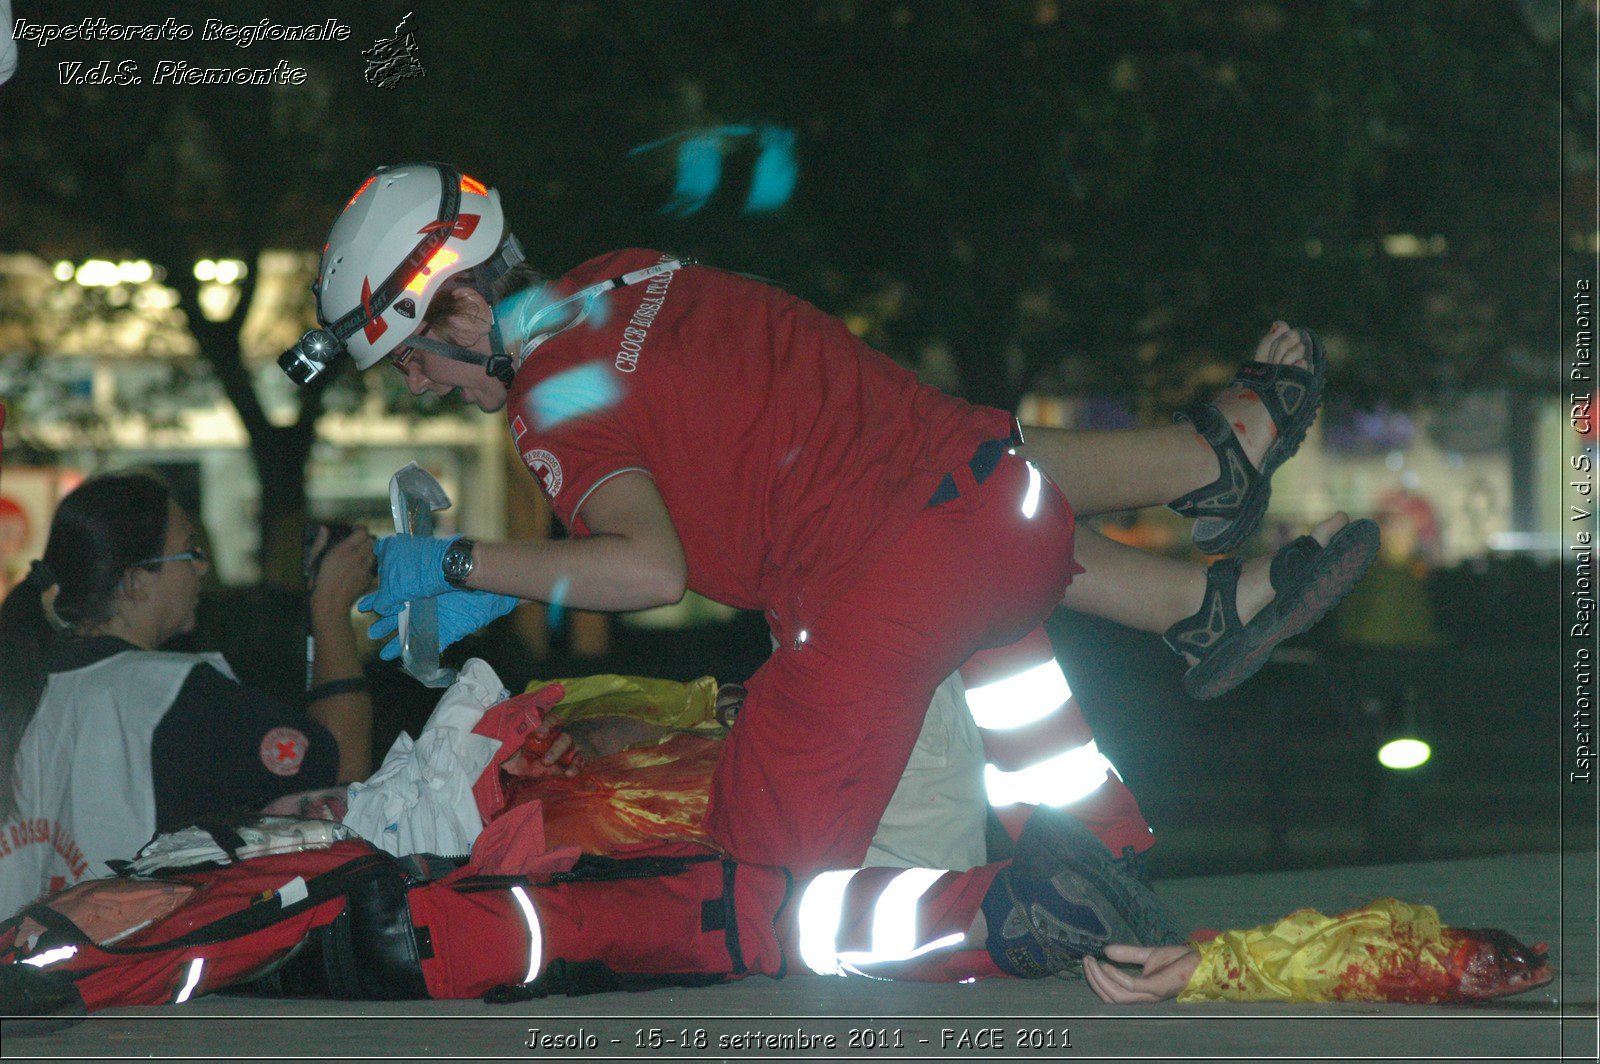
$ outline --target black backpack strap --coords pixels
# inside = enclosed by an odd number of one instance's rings
[[[723,877],[722,904],[724,909],[723,926],[725,942],[732,966],[733,974],[743,975],[748,971],[740,946],[740,935],[734,893],[738,863],[724,858],[722,865]]]
[[[444,856],[427,853],[414,853],[396,858],[401,870],[412,883],[432,882],[453,873],[466,865],[470,859],[468,856]]]
[[[723,858],[723,887],[721,897],[702,902],[701,929],[706,932],[721,930],[724,934],[726,947],[731,961],[733,975],[740,976],[748,974],[748,966],[743,956],[736,898],[736,890],[739,862]],[[793,875],[783,868],[785,885],[784,894],[774,913],[772,925],[775,930],[791,898],[794,887]],[[783,978],[786,973],[787,959],[786,953],[780,960],[780,969],[774,978]]]
[[[17,913],[12,922],[20,923],[23,918],[29,918],[47,929],[31,952],[37,952],[59,945],[93,945],[92,940],[77,924],[68,917],[41,901],[25,907]]]
[[[422,1000],[429,996],[420,961],[432,957],[431,941],[426,930],[414,928],[408,899],[409,883],[403,875],[368,877],[350,890],[348,907],[331,925],[322,943],[329,986],[335,996],[369,1000]]]
[[[236,862],[240,860],[239,853],[248,845],[234,827],[221,819],[203,817],[195,820],[193,826],[205,831],[229,857],[229,859]]]
[[[664,878],[680,874],[692,865],[721,859],[719,852],[686,856],[656,856],[622,857],[583,854],[570,870],[551,875],[550,883],[607,881],[634,878]]]

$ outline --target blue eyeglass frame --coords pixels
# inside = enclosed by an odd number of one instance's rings
[[[135,563],[135,567],[154,567],[167,562],[180,561],[191,561],[209,565],[210,559],[209,555],[203,548],[196,546],[185,552],[152,558]]]

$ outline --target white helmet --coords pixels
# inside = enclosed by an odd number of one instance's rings
[[[521,249],[507,233],[498,192],[448,166],[436,163],[419,163],[379,168],[355,191],[330,232],[313,289],[324,330],[313,330],[279,359],[280,365],[300,385],[316,378],[341,351],[347,351],[360,369],[368,369],[412,335],[447,278],[472,267],[484,267],[474,278],[481,292],[522,259]]]

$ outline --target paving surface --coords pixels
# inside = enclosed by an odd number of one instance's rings
[[[21,1037],[0,1029],[6,1059],[250,1059],[273,1056],[309,1059],[616,1059],[682,1061],[777,1060],[1206,1059],[1596,1059],[1596,854],[1514,854],[1469,860],[1171,880],[1158,888],[1187,927],[1254,926],[1306,905],[1334,912],[1386,894],[1437,906],[1446,924],[1503,927],[1529,942],[1548,941],[1559,979],[1543,989],[1492,1005],[1454,1008],[1371,1005],[1231,1006],[1106,1006],[1082,982],[989,980],[967,985],[907,984],[801,976],[698,989],[551,999],[506,1008],[467,1002],[344,1003],[206,997],[181,1008],[124,1009],[100,1013],[53,1035]]]

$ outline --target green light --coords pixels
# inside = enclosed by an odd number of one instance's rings
[[[1378,760],[1385,767],[1395,770],[1407,770],[1416,768],[1428,761],[1431,755],[1431,750],[1428,744],[1416,739],[1404,738],[1388,742],[1378,751]]]

